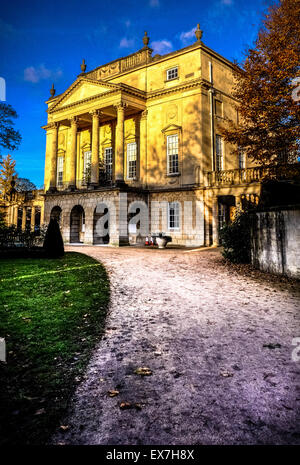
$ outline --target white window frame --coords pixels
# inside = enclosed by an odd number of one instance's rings
[[[179,174],[179,134],[173,134],[167,136],[167,173],[168,175],[172,175]],[[173,158],[171,163],[170,164],[171,158],[171,157],[175,157],[173,156],[177,157],[177,171],[173,170],[173,165],[174,165],[173,160]],[[174,144],[174,138],[178,139],[177,140],[176,145],[175,147],[170,144]]]
[[[216,171],[220,171],[224,169],[224,150],[223,137],[217,134],[216,137],[216,150],[215,148],[216,156]],[[220,143],[217,142],[220,141]],[[220,160],[220,164],[219,162]]]
[[[173,231],[179,230],[180,228],[180,202],[174,201],[172,202],[168,202],[168,230]],[[174,215],[174,223],[176,223],[175,226],[171,226],[170,216],[172,207],[175,211]]]
[[[84,158],[83,162],[84,160],[83,167],[83,172],[85,173],[87,168],[89,167],[87,165],[91,166],[91,159],[92,153],[89,149],[89,151],[84,151],[84,157],[82,158]]]
[[[166,71],[166,80],[169,81],[176,79],[179,77],[178,68],[178,66],[176,66],[171,68]]]
[[[64,165],[64,156],[58,156],[57,159],[57,177],[56,182],[57,180],[57,186],[59,187],[63,186]]]
[[[104,159],[105,175],[108,180],[112,180],[113,172],[113,148],[111,147],[105,147],[104,150]],[[110,158],[109,163],[107,160],[108,154]],[[109,173],[109,177],[108,175]]]
[[[127,179],[135,179],[137,175],[137,143],[135,142],[130,142],[132,143],[127,143]],[[134,173],[129,171],[131,171],[130,161],[131,162],[135,162],[135,168]],[[130,150],[135,149],[132,151]]]

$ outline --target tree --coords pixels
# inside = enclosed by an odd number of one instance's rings
[[[2,199],[6,199],[10,191],[11,187],[11,182],[14,176],[16,176],[15,167],[16,162],[12,158],[10,154],[8,154],[3,160],[1,169],[0,170],[0,194],[2,198]]]
[[[58,222],[55,218],[51,218],[49,223],[44,242],[43,246],[45,251],[46,256],[49,258],[58,258],[64,255],[64,246],[63,241]]]
[[[275,162],[289,161],[295,161],[300,152],[299,133],[300,106],[297,91],[299,90],[300,78],[299,60],[300,56],[300,4],[298,0],[282,0],[269,7],[268,12],[265,16],[254,47],[249,49],[242,70],[236,66],[235,71],[236,83],[234,89],[234,97],[240,102],[237,106],[239,122],[237,126],[233,121],[228,120],[222,131],[225,140],[243,150],[247,156],[264,164]]]
[[[32,191],[36,189],[37,189],[35,184],[30,181],[29,179],[25,178],[19,178],[19,176],[16,180],[16,191],[19,192],[25,192]]]
[[[9,150],[15,150],[20,144],[21,140],[21,136],[19,132],[13,128],[14,123],[11,118],[17,118],[18,115],[11,105],[1,102],[0,103],[0,147],[3,147]]]

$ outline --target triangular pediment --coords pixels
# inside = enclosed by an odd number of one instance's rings
[[[49,109],[50,112],[54,110],[62,109],[66,106],[73,104],[94,96],[104,94],[111,91],[120,89],[120,87],[116,84],[107,83],[103,81],[98,81],[80,77],[69,87]]]
[[[182,127],[175,124],[170,124],[168,125],[160,131],[163,133],[175,130],[179,130],[179,132],[182,128]]]

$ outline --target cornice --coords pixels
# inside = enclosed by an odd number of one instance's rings
[[[102,97],[105,98],[109,96],[115,95],[121,92],[140,98],[146,101],[151,100],[158,99],[167,95],[175,93],[184,91],[190,89],[203,88],[207,90],[212,89],[232,99],[237,101],[233,96],[217,88],[213,87],[210,82],[202,78],[198,78],[193,80],[185,82],[169,88],[164,88],[153,91],[147,92],[139,90],[127,85],[123,84],[112,90],[104,93],[94,95],[78,101],[69,104],[59,108],[52,109],[48,109],[48,113],[53,113],[76,107],[82,104],[94,101]],[[51,129],[51,125],[47,125],[42,127],[45,129]]]
[[[204,82],[202,78],[198,78],[191,81],[187,81],[181,84],[169,88],[154,90],[156,91],[151,91],[147,93],[147,100],[158,98],[162,96],[167,95],[173,93],[180,92],[184,90],[200,87],[204,87]]]

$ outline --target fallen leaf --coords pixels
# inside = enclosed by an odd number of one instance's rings
[[[121,402],[120,404],[120,408],[126,410],[124,409],[128,409],[132,408],[132,404],[129,402]]]
[[[71,427],[68,425],[61,425],[60,428],[62,431],[66,431]]]
[[[140,367],[134,371],[138,375],[144,376],[148,376],[152,375],[152,370],[151,372],[150,368],[146,367]]]
[[[119,391],[117,390],[109,390],[107,393],[109,397],[114,397],[118,395],[119,393]]]
[[[232,377],[233,375],[234,374],[228,371],[223,371],[225,372],[221,372],[220,375],[224,377]]]
[[[122,410],[136,408],[134,409],[140,410],[142,409],[142,405],[139,403],[123,402],[121,402],[120,405],[120,407]]]

